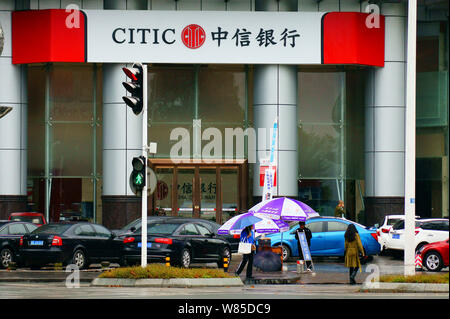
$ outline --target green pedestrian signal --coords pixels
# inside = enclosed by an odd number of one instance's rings
[[[142,191],[145,185],[146,181],[146,159],[143,155],[138,157],[134,157],[132,161],[132,165],[133,169],[130,176],[130,187],[134,194],[139,195]]]

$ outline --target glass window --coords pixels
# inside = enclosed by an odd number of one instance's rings
[[[13,224],[9,225],[9,234],[14,235],[22,235],[27,233],[27,230],[26,230],[24,225],[20,223],[21,224]]]
[[[201,225],[197,224],[196,225],[200,233],[200,235],[205,236],[207,236],[212,233],[208,230],[208,229]]]
[[[323,228],[324,222],[312,222],[307,224],[306,223],[306,227],[310,229],[312,233],[321,232],[323,232]]]
[[[148,234],[162,234],[169,235],[173,233],[180,225],[179,224],[163,223],[159,223],[155,222],[155,223],[148,224],[147,231]],[[138,233],[142,233],[139,231],[135,232]]]
[[[46,224],[39,227],[32,232],[34,234],[61,234],[73,226],[70,224]]]
[[[346,223],[338,222],[328,222],[328,232],[341,231],[346,231],[348,226]]]
[[[199,235],[199,233],[197,229],[194,225],[195,224],[186,224],[184,227],[184,228],[180,234],[183,235]]]
[[[107,229],[104,227],[100,225],[94,225],[96,224],[92,225],[94,227],[96,234],[97,237],[101,237],[108,238],[111,236],[111,232]]]
[[[8,235],[8,226],[4,226],[6,227],[0,228],[0,235]]]
[[[94,84],[93,69],[92,65],[53,65],[50,74],[51,87],[50,98],[52,105],[50,116],[53,121],[92,121],[93,117]]]
[[[90,225],[85,224],[83,225],[79,225],[74,231],[75,234],[79,236],[95,236],[95,232]]]
[[[341,151],[341,145],[340,141],[342,130],[339,125],[322,125],[302,124],[299,130],[298,151],[299,169],[299,174],[303,177],[338,177],[341,173],[342,168]]]
[[[28,233],[33,231],[38,228],[38,226],[31,224],[27,224],[26,227],[28,231]]]
[[[199,99],[199,118],[204,122],[217,122],[221,123],[225,122],[236,123],[241,127],[245,116],[245,106],[246,74],[243,66],[203,65],[199,67],[198,81]]]
[[[194,113],[195,79],[194,68],[192,67],[152,67],[148,69],[148,91],[149,117],[150,123],[187,123],[192,124],[192,120]]]

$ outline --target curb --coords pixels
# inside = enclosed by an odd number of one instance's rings
[[[188,278],[159,279],[133,279],[111,278],[96,278],[91,282],[91,286],[100,287],[98,286],[117,287],[156,287],[160,288],[179,287],[185,288],[204,287],[216,287],[220,286],[235,287],[240,287],[244,285],[240,278],[198,278],[194,279]]]
[[[449,284],[439,284],[417,283],[394,283],[372,282],[364,282],[361,287],[360,290],[364,292],[396,292],[394,293],[403,292],[413,292],[420,293],[424,292],[437,293],[449,293]]]

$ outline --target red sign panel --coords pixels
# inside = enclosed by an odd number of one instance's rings
[[[259,171],[260,179],[260,186],[263,187],[264,185],[265,171],[270,167],[266,166],[260,166],[260,173]],[[274,178],[274,183],[273,187],[277,186],[277,168],[278,167],[274,166],[271,168],[275,171]]]

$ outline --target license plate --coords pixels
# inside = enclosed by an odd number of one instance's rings
[[[400,239],[400,235],[398,234],[393,234],[392,237],[394,239]]]
[[[28,243],[32,246],[41,246],[43,245],[43,241],[31,241]]]
[[[152,243],[147,242],[149,243],[147,243],[147,248],[151,248]],[[138,244],[139,249],[141,246],[142,248],[142,244],[140,241]]]

